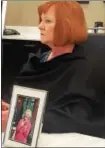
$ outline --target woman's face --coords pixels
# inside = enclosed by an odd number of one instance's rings
[[[56,25],[55,10],[53,6],[51,7],[50,7],[48,11],[46,13],[42,13],[41,17],[41,21],[39,25],[40,33],[41,42],[47,45],[52,45],[53,43],[54,35],[55,23]]]
[[[29,120],[30,119],[30,115],[26,112],[24,118],[25,120]]]

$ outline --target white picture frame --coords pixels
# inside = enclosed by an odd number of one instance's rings
[[[12,94],[10,107],[8,120],[5,134],[3,142],[4,147],[37,147],[38,138],[42,128],[43,124],[43,117],[45,109],[48,92],[45,90],[36,89],[14,85],[13,88]],[[24,141],[24,136],[22,139],[22,133],[26,134],[27,138],[26,136]],[[29,112],[27,114],[26,112],[27,108]],[[28,132],[28,137],[27,134],[27,130]],[[28,116],[26,119],[26,115]],[[31,136],[29,135],[31,132]],[[24,120],[24,125],[23,123]],[[32,106],[33,104],[33,108]],[[30,109],[31,111],[29,111]],[[31,112],[31,114],[29,113]],[[22,126],[23,125],[25,126]],[[32,138],[29,138],[30,137]]]

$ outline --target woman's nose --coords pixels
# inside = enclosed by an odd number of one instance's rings
[[[43,22],[39,22],[41,23],[38,25],[38,27],[40,30],[44,29],[44,25]]]

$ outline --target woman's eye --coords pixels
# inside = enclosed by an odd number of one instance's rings
[[[50,23],[52,21],[48,20],[45,20],[45,22]]]

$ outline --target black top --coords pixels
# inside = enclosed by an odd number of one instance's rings
[[[23,67],[20,73],[20,75],[16,80],[18,85],[22,85],[22,86],[35,88],[42,89],[49,91],[49,98],[48,98],[46,110],[44,118],[43,132],[55,133],[59,133],[76,132],[105,138],[105,82],[105,66],[101,67],[102,55],[101,53],[101,62],[99,58],[94,60],[89,60],[85,54],[83,46],[76,45],[72,53],[64,54],[54,58],[50,61],[42,62],[43,54],[40,58],[33,54],[30,54],[27,63]],[[48,54],[46,53],[44,57]]]

